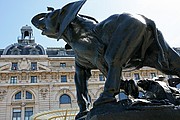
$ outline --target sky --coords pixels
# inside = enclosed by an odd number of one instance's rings
[[[157,28],[163,33],[164,37],[168,44],[172,47],[180,47],[180,7],[179,9],[180,1],[178,0],[87,0],[87,1],[79,12],[81,14],[88,15],[96,18],[99,22],[114,14],[129,13],[141,14],[155,21]],[[31,26],[33,30],[33,34],[37,43],[42,45],[44,48],[51,47],[64,47],[65,43],[63,40],[58,41],[55,39],[49,38],[45,36],[41,35],[41,31],[37,29],[33,26],[31,22],[31,18],[35,15],[43,12],[47,12],[47,7],[53,7],[56,9],[62,8],[66,4],[78,0],[0,0],[0,11],[1,15],[0,20],[0,49],[5,49],[9,45],[17,42],[17,37],[21,35],[20,29],[24,26],[27,25]]]

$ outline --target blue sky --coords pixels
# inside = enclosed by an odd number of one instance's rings
[[[171,47],[180,47],[180,7],[179,9],[180,1],[178,0],[87,0],[87,1],[80,11],[79,13],[87,15],[94,17],[99,21],[101,21],[105,19],[109,16],[113,14],[120,14],[124,12],[142,14],[151,19],[155,21],[158,29],[161,30],[167,42],[169,43]],[[30,22],[32,17],[37,14],[42,12],[46,12],[47,5],[56,9],[60,8],[66,4],[76,0],[0,0],[0,9],[1,13],[0,26],[0,49],[3,49],[9,45],[17,42],[17,37],[21,35],[20,31],[21,27],[25,25],[29,25],[32,27],[34,36],[36,40],[36,43],[40,44],[46,48],[49,47],[63,47],[65,43],[64,44],[63,40],[57,41],[53,39],[41,35],[41,31],[35,28]]]

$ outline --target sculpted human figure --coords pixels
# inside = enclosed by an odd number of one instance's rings
[[[180,77],[180,57],[165,41],[160,31],[156,28],[155,23],[151,20],[141,15],[134,15],[126,13],[122,14],[116,14],[109,17],[103,21],[99,23],[92,17],[82,15],[78,15],[78,12],[83,5],[87,0],[81,0],[79,1],[70,3],[66,5],[62,8],[57,10],[51,9],[51,11],[47,13],[41,13],[37,15],[32,18],[32,24],[39,29],[42,30],[42,34],[48,37],[58,39],[62,39],[66,42],[71,46],[75,53],[75,62],[76,68],[75,77],[75,81],[77,93],[77,102],[79,106],[80,111],[76,118],[77,119],[86,114],[88,110],[88,106],[90,102],[90,98],[88,94],[87,83],[88,80],[91,75],[91,69],[99,69],[107,79],[105,83],[104,90],[100,97],[94,102],[94,107],[103,104],[111,102],[116,102],[115,96],[120,92],[121,76],[122,70],[127,68],[134,67],[138,69],[144,66],[147,66],[155,68],[166,74],[176,75]]]

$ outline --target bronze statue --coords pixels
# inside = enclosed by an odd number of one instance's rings
[[[151,80],[139,80],[137,83],[138,86],[142,88],[142,89],[146,91],[145,94],[144,99],[151,100],[158,100],[156,101],[166,100],[170,103],[175,105],[179,105],[180,103],[180,91],[174,87],[171,87],[168,85],[163,81],[158,81],[160,80],[155,81]]]
[[[121,74],[122,70],[127,68],[134,67],[137,69],[146,66],[152,67],[157,69],[166,74],[176,75],[180,77],[180,57],[165,41],[162,34],[156,27],[154,21],[151,20],[142,15],[134,15],[126,13],[122,14],[116,14],[109,17],[103,21],[99,23],[93,18],[88,16],[82,15],[78,15],[78,12],[86,1],[87,0],[82,0],[70,3],[66,5],[61,9],[53,10],[55,9],[50,9],[51,11],[47,13],[41,13],[37,15],[32,18],[32,24],[39,29],[42,30],[42,34],[48,37],[58,39],[62,39],[66,42],[71,46],[75,53],[75,62],[76,68],[75,77],[75,81],[77,92],[77,101],[80,109],[80,113],[75,117],[78,118],[88,112],[88,106],[90,102],[90,98],[88,94],[87,83],[88,80],[91,75],[91,69],[99,69],[107,79],[105,83],[104,90],[100,97],[94,102],[94,107],[103,104],[111,102],[116,102],[115,96],[119,93],[121,81]]]

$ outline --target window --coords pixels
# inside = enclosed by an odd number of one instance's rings
[[[66,67],[66,63],[60,63],[60,67]]]
[[[156,73],[150,73],[151,80],[152,79],[155,77],[156,77]]]
[[[16,84],[17,82],[17,76],[11,76],[10,83],[12,84]]]
[[[25,99],[33,99],[33,97],[32,93],[31,93],[28,91],[24,92],[20,91],[21,92],[16,93],[14,97],[15,100],[19,100],[23,98],[21,97],[25,97]]]
[[[134,73],[134,78],[135,80],[139,80],[140,78],[140,77],[139,73]]]
[[[20,100],[21,98],[21,92],[19,92],[15,94],[15,100]]]
[[[67,75],[61,75],[61,82],[67,82]]]
[[[26,91],[26,99],[32,99],[32,94],[30,92]]]
[[[37,51],[36,50],[32,50],[31,54],[34,55],[38,54],[37,53]]]
[[[11,55],[20,55],[20,49],[16,48],[17,46],[11,50]]]
[[[35,103],[34,102],[30,104],[23,104],[26,103],[29,101],[32,101],[33,99],[33,94],[30,92],[25,90],[21,90],[14,94],[11,105],[12,109],[12,113],[11,120],[30,120],[30,116],[34,115],[33,114],[33,107],[31,107],[35,105]],[[17,103],[18,101],[18,105]]]
[[[34,48],[30,50],[30,55],[38,55],[39,53],[37,49],[35,48]]]
[[[69,95],[65,94],[61,96],[59,101],[61,105],[62,104],[71,104],[71,99]]]
[[[33,114],[33,108],[31,107],[27,107],[23,110],[22,108],[13,108],[12,112],[13,112],[12,116],[12,120],[23,120],[21,119],[26,120],[30,120],[30,118]],[[20,113],[24,113],[24,117],[23,115],[22,117],[23,114]]]
[[[33,108],[32,107],[28,107],[26,108],[25,109],[25,120],[30,120],[30,116],[34,115],[33,114]]]
[[[58,55],[61,56],[65,56],[66,54],[67,53],[63,50],[59,50],[61,51],[58,51]]]
[[[12,63],[11,70],[18,70],[18,63]]]
[[[31,65],[31,70],[37,70],[37,62],[32,62]]]
[[[99,81],[105,81],[103,74],[99,74]]]
[[[31,76],[31,83],[37,83],[37,76]]]
[[[14,108],[13,111],[12,120],[21,120],[21,109],[19,108]]]

